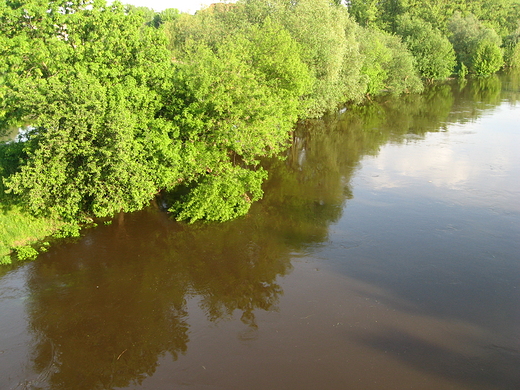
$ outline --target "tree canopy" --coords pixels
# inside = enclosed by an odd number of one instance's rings
[[[469,69],[470,73],[480,76],[487,76],[499,70],[504,64],[508,66],[517,66],[516,54],[518,41],[516,38],[520,24],[520,0],[385,0],[381,1],[367,0],[350,0],[348,3],[350,12],[361,25],[380,29],[401,36],[407,43],[410,49],[418,59],[418,67],[426,66],[427,72],[420,70],[424,77],[429,78],[445,77],[451,56],[446,37],[453,44],[456,55],[458,69]],[[436,56],[428,53],[434,46],[438,50]]]

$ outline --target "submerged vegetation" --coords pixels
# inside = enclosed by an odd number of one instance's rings
[[[190,16],[171,9],[160,12],[101,0],[0,0],[0,129],[8,129],[21,123],[32,125],[23,142],[0,143],[0,261],[10,261],[8,256],[15,247],[20,258],[32,257],[36,250],[28,245],[52,233],[75,235],[78,225],[118,213],[140,210],[159,194],[177,220],[227,220],[246,214],[251,204],[263,196],[262,184],[268,173],[259,163],[262,158],[279,156],[291,143],[291,133],[297,120],[316,118],[339,106],[383,94],[415,93],[423,90],[423,82],[444,79],[456,73],[487,76],[504,67],[520,67],[520,0],[446,2],[441,8],[436,1],[393,1],[351,0],[348,6],[334,0],[241,0],[233,4],[217,3]]]

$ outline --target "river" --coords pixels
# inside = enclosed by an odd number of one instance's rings
[[[112,222],[84,231],[81,238],[57,243],[34,261],[0,269],[0,389],[209,389],[454,390],[473,389],[520,390],[520,76],[503,75],[464,83],[455,81],[430,87],[423,94],[386,99],[301,124],[294,135],[294,145],[284,161],[265,161],[270,173],[263,200],[255,204],[246,217],[223,224],[180,224],[155,208],[115,218]]]

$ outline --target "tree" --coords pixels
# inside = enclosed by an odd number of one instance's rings
[[[483,39],[484,40],[479,41],[476,48],[472,64],[473,70],[476,75],[483,76],[490,75],[498,71],[502,66],[504,62],[503,59],[502,52],[499,46],[491,41]]]
[[[355,36],[356,27],[345,7],[336,5],[327,0],[302,0],[298,1],[282,0],[276,0],[267,2],[262,0],[244,0],[245,10],[252,20],[262,20],[269,16],[274,21],[284,26],[289,32],[291,36],[302,48],[302,59],[309,69],[313,80],[312,90],[303,96],[300,117],[318,117],[328,110],[334,109],[339,105],[352,100],[360,100],[363,94],[363,89],[360,82],[360,69],[362,62]]]
[[[224,220],[245,214],[251,203],[262,196],[261,184],[267,175],[256,167],[260,157],[277,155],[288,147],[290,130],[298,117],[300,96],[307,94],[312,84],[308,69],[301,59],[301,48],[284,27],[268,18],[258,24],[235,24],[240,15],[211,9],[193,18],[194,24],[176,42],[175,52],[179,57],[172,60],[162,28],[153,28],[140,10],[127,12],[119,2],[107,7],[104,3],[51,3],[27,0],[24,4],[12,4],[3,11],[5,39],[2,47],[6,60],[2,68],[5,75],[2,90],[5,123],[25,121],[34,126],[24,147],[27,158],[18,171],[5,180],[9,190],[23,197],[33,212],[39,214],[56,214],[68,220],[108,216],[120,211],[131,211],[143,208],[159,191],[177,191],[183,193],[173,206],[178,218],[194,220],[200,218]],[[233,33],[227,36],[195,22],[200,19],[209,20],[223,32],[229,25],[236,25]],[[183,18],[173,16],[166,24],[176,25]]]
[[[102,2],[84,3],[27,1],[21,4],[11,3],[4,11],[2,28],[7,37],[7,48],[3,51],[6,92],[5,102],[6,122],[25,121],[34,126],[24,147],[28,157],[21,169],[5,181],[11,191],[22,196],[35,214],[55,213],[70,221],[86,216],[107,216],[119,211],[130,211],[140,209],[168,182],[175,182],[178,176],[178,159],[175,145],[171,144],[169,135],[174,129],[165,125],[157,114],[162,107],[162,98],[169,86],[167,76],[171,67],[164,40],[155,29],[143,26],[141,17],[135,14],[127,15],[119,2],[107,8]]]
[[[226,38],[204,39],[198,42],[187,39],[183,46],[175,77],[175,83],[178,87],[176,103],[169,107],[168,116],[178,124],[180,128],[182,171],[189,173],[183,180],[183,189],[187,192],[169,208],[176,213],[180,219],[194,219],[224,220],[245,214],[252,202],[260,198],[262,194],[261,185],[266,176],[265,171],[255,168],[261,157],[277,155],[288,147],[289,135],[298,116],[299,108],[299,97],[305,93],[311,85],[309,71],[300,58],[300,47],[283,27],[266,19],[263,24],[250,26],[246,31],[234,34]]]
[[[449,38],[454,47],[458,62],[460,68],[463,64],[468,67],[469,71],[478,75],[488,75],[498,71],[503,64],[502,52],[500,48],[501,44],[501,39],[493,29],[485,27],[472,13],[464,17],[459,13],[455,13],[451,19],[448,26],[451,34]]]
[[[396,32],[402,39],[416,59],[417,64],[417,68],[422,76],[428,80],[445,79],[451,75],[455,66],[455,53],[452,45],[448,39],[439,31],[434,29],[429,23],[417,18],[412,18],[409,14],[405,14],[398,17]]]
[[[519,26],[515,32],[507,36],[504,41],[504,58],[506,65],[512,68],[516,68],[520,67],[520,21]]]
[[[376,0],[351,0],[349,6],[349,12],[361,26],[366,27],[376,27],[377,25],[379,13],[379,7],[378,9],[379,2]]]
[[[463,15],[474,14],[476,18],[495,30],[502,38],[511,33],[516,29],[520,13],[520,3],[516,0],[383,0],[379,1],[369,0],[349,0],[349,8],[351,13],[362,26],[368,25],[381,28],[393,33],[397,27],[396,21],[399,16],[408,13],[413,18],[419,18],[431,24],[434,28],[439,30],[447,35],[449,21],[455,13],[459,12]]]
[[[378,94],[385,90],[394,94],[400,94],[406,92],[418,92],[422,90],[422,84],[415,66],[415,60],[410,52],[402,42],[399,37],[391,35],[380,30],[369,28],[360,28],[358,33],[361,53],[364,55],[364,63],[361,71],[365,78],[366,86],[366,94],[371,95]]]

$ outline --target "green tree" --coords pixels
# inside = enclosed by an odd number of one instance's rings
[[[413,18],[408,14],[404,14],[397,18],[397,27],[396,32],[403,40],[416,59],[417,64],[417,68],[422,76],[428,80],[445,79],[451,75],[455,66],[455,53],[452,45],[448,39],[439,31],[434,29],[429,23],[417,18]]]
[[[478,42],[475,52],[472,64],[473,70],[476,75],[483,76],[490,75],[498,71],[502,66],[504,62],[501,49],[498,45],[489,40],[484,39]]]
[[[515,32],[507,36],[504,41],[504,59],[507,66],[512,68],[516,68],[520,67],[520,21],[519,26]]]
[[[2,67],[5,77],[2,87],[4,122],[26,121],[34,127],[24,147],[27,158],[19,170],[6,180],[9,190],[24,198],[35,214],[53,213],[70,220],[111,215],[120,211],[132,211],[142,208],[161,190],[186,192],[174,206],[178,218],[194,220],[200,218],[226,220],[245,213],[252,202],[262,196],[261,184],[267,175],[256,167],[260,157],[277,155],[288,147],[289,135],[300,111],[299,99],[313,86],[307,65],[301,60],[301,48],[284,27],[268,18],[256,25],[245,21],[230,34],[220,34],[197,20],[209,21],[222,32],[240,18],[231,12],[210,10],[190,19],[195,23],[176,42],[176,58],[172,59],[168,50],[163,27],[155,28],[144,20],[141,10],[127,11],[119,2],[107,7],[103,2],[59,4],[27,0],[23,5],[11,3],[3,13],[5,38],[1,49],[7,60]],[[183,18],[173,15],[165,24],[177,25]]]
[[[485,27],[472,13],[464,17],[459,13],[455,13],[449,22],[450,38],[456,52],[459,68],[461,68],[463,64],[468,67],[470,72],[479,75],[488,75],[498,71],[503,64],[501,45],[501,39],[494,29]]]
[[[399,37],[392,35],[380,30],[369,28],[360,28],[359,33],[360,49],[365,59],[361,71],[365,78],[366,86],[366,94],[371,95],[376,95],[384,91],[394,94],[399,94],[409,92],[417,92],[421,91],[423,87],[418,73],[415,66],[415,60],[413,56],[407,48],[401,41]]]
[[[267,2],[263,0],[243,0],[245,11],[253,21],[263,20],[268,17],[285,27],[290,33],[292,38],[299,43],[302,48],[302,59],[309,68],[313,81],[313,86],[311,91],[303,96],[300,117],[319,117],[325,112],[349,101],[359,101],[363,94],[363,88],[360,82],[360,69],[362,61],[355,36],[356,27],[345,7],[334,4],[327,0],[302,0],[298,1],[282,0],[276,0]]]
[[[143,207],[159,189],[178,178],[176,146],[170,142],[171,128],[158,116],[163,96],[170,87],[167,76],[171,67],[164,40],[156,29],[144,27],[139,14],[125,14],[123,5],[116,3],[107,8],[101,1],[89,6],[85,3],[54,3],[27,1],[22,4],[11,3],[4,10],[2,28],[8,39],[3,49],[6,92],[4,102],[7,113],[4,122],[26,121],[35,128],[27,135],[29,139],[24,145],[27,159],[19,171],[6,180],[9,189],[24,198],[35,214],[56,213],[69,220],[89,216],[107,216],[119,211],[132,211]]]
[[[214,31],[207,31],[196,22],[192,31],[185,31],[185,36],[176,50],[178,57],[174,76],[177,87],[175,104],[169,106],[167,115],[180,127],[182,171],[188,173],[183,179],[182,190],[187,192],[169,208],[176,213],[179,219],[194,219],[226,220],[246,213],[251,203],[262,196],[261,185],[266,176],[264,171],[255,169],[260,157],[277,155],[288,147],[290,133],[300,110],[300,96],[304,95],[312,85],[309,70],[300,57],[301,49],[285,28],[267,18],[262,23],[253,25],[245,23],[246,29],[232,32],[226,37],[215,35],[215,30],[223,29],[229,19],[233,20],[237,15],[214,16],[215,10],[210,10],[209,17],[204,11],[193,19],[202,18],[216,27]]]
[[[376,27],[377,23],[379,19],[379,10],[378,6],[380,2],[376,0],[351,0],[349,3],[349,12],[361,26],[366,27]]]
[[[429,23],[435,28],[447,35],[449,22],[453,15],[458,12],[465,16],[470,13],[496,31],[503,37],[511,33],[516,29],[520,13],[520,2],[516,0],[383,0],[375,2],[374,0],[349,0],[349,7],[352,14],[360,24],[375,26],[394,32],[397,27],[396,21],[399,16],[408,13],[414,18],[419,18]]]

